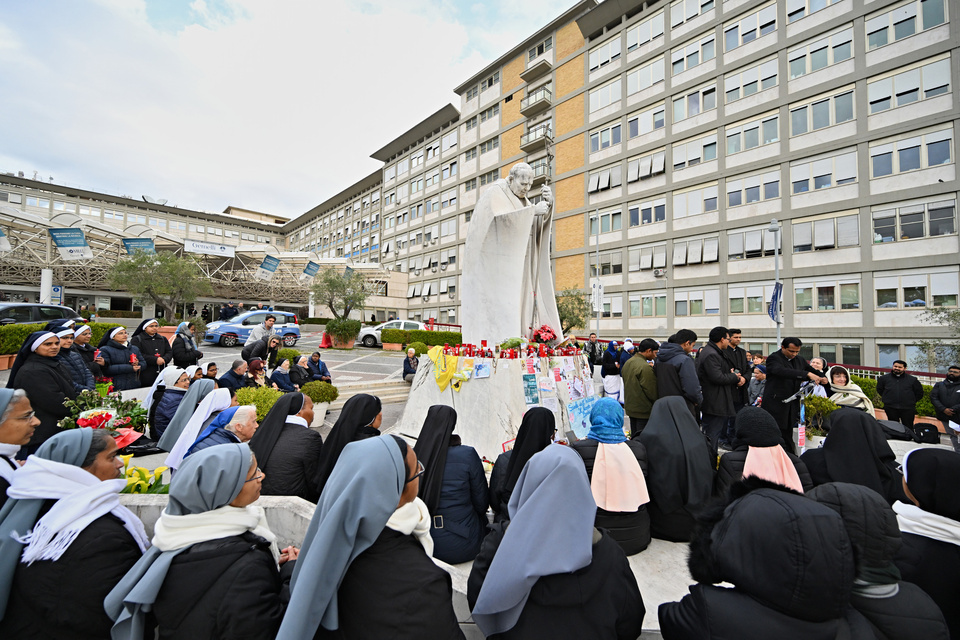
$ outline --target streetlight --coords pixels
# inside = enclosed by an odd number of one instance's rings
[[[781,323],[779,306],[782,298],[782,286],[780,282],[779,272],[780,254],[780,235],[781,231],[779,223],[777,219],[772,219],[768,228],[768,231],[774,234],[775,250],[775,285],[774,294],[771,306],[770,315],[774,320],[777,328],[776,347],[779,348],[781,341]],[[780,295],[777,295],[778,286],[780,290]]]

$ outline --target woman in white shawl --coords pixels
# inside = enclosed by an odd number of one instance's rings
[[[236,403],[235,398],[231,396],[229,389],[217,389],[205,396],[182,430],[176,442],[172,447],[164,464],[174,470],[178,468],[190,448],[198,438],[203,428],[209,424],[214,415],[226,409]]]
[[[118,493],[127,483],[118,476],[123,463],[117,457],[117,445],[108,430],[83,428],[64,431],[47,440],[14,476],[8,491],[8,500],[0,512],[0,638],[86,639],[108,637],[111,622],[102,606],[104,598],[140,557],[149,544],[141,521],[120,503]]]
[[[849,372],[843,367],[839,365],[833,365],[828,371],[827,376],[830,381],[830,386],[832,390],[832,394],[828,399],[839,406],[855,408],[866,412],[871,416],[875,415],[874,406],[872,402],[863,391],[860,386],[852,382]]]

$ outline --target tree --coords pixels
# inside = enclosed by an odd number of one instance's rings
[[[164,251],[153,254],[138,250],[135,254],[118,262],[108,271],[107,278],[113,289],[129,291],[141,303],[152,302],[164,309],[166,318],[172,320],[175,316],[178,304],[194,302],[200,295],[210,295],[213,289],[194,259],[189,257],[178,257],[174,252]]]
[[[347,319],[352,309],[362,309],[370,292],[370,287],[365,277],[349,268],[343,271],[329,266],[317,274],[310,289],[316,301],[326,305],[337,319]]]
[[[578,289],[566,289],[556,293],[556,301],[561,323],[561,330],[565,336],[574,327],[586,328],[591,312],[591,306],[588,300],[588,294]]]
[[[908,365],[915,370],[941,370],[960,362],[960,331],[960,310],[940,307],[925,309],[921,316],[922,323],[942,326],[950,339],[941,339],[919,340],[914,343],[920,352]]]

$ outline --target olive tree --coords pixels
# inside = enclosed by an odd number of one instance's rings
[[[180,257],[169,251],[150,253],[139,250],[132,255],[121,260],[108,270],[107,279],[113,289],[127,291],[136,298],[139,303],[152,302],[163,309],[167,318],[171,320],[175,317],[177,305],[194,302],[200,296],[212,294],[212,287],[193,257]]]

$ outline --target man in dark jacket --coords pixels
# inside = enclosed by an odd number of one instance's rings
[[[897,360],[893,363],[891,373],[881,376],[877,382],[877,393],[880,397],[888,420],[898,422],[908,427],[913,428],[916,412],[916,403],[922,399],[923,395],[922,385],[916,377],[906,372],[906,362],[902,360]]]
[[[661,344],[655,366],[659,398],[671,396],[680,396],[684,398],[688,407],[695,418],[699,422],[699,406],[702,401],[702,393],[694,362],[689,354],[693,352],[697,337],[696,333],[688,329],[681,329],[675,334],[669,337],[667,343]]]
[[[772,415],[779,425],[786,451],[797,454],[793,438],[793,430],[799,422],[800,403],[797,399],[787,403],[782,402],[797,393],[805,379],[824,385],[828,380],[820,376],[799,354],[802,343],[800,339],[795,337],[787,337],[782,340],[780,350],[770,354],[766,360],[767,376],[763,401],[761,407]]]
[[[231,370],[222,375],[217,382],[220,388],[231,388],[238,390],[245,386],[244,376],[247,372],[248,366],[247,362],[241,359],[233,360]]]
[[[583,350],[587,357],[590,365],[591,377],[593,377],[595,365],[602,364],[603,345],[598,342],[596,333],[590,333],[588,342],[584,346]]]
[[[657,356],[659,345],[654,339],[646,338],[640,342],[635,354],[623,366],[621,375],[625,414],[630,420],[631,439],[637,439],[647,423],[654,403],[658,398],[657,377],[649,362],[654,360]]]
[[[733,365],[734,370],[747,380],[747,384],[740,386],[734,393],[734,408],[736,414],[742,407],[750,404],[748,390],[752,375],[752,365],[746,351],[739,346],[742,339],[742,333],[740,329],[729,328],[730,336],[729,345],[724,353]],[[733,419],[727,424],[720,437],[720,445],[729,448],[734,438],[734,432]]]
[[[950,422],[957,424],[960,420],[960,366],[953,365],[949,367],[946,379],[935,384],[931,392],[931,401],[935,408],[937,417],[942,423],[946,432],[949,436],[955,451],[960,452],[960,444],[957,432],[949,427]]]
[[[129,344],[138,348],[145,362],[140,374],[140,385],[148,387],[153,385],[161,369],[171,362],[173,357],[172,348],[167,338],[159,334],[159,323],[152,318],[143,322],[134,333]]]
[[[701,406],[702,414],[702,429],[710,440],[714,460],[717,455],[720,436],[726,426],[736,414],[734,395],[739,396],[740,389],[745,386],[746,380],[742,375],[733,372],[734,368],[733,364],[727,357],[726,352],[729,345],[729,332],[724,326],[713,327],[709,334],[709,342],[702,350],[696,361],[696,368],[702,389],[703,399]]]
[[[319,352],[314,352],[310,357],[307,364],[311,374],[311,379],[330,383],[333,380],[326,365],[322,360]]]
[[[223,321],[228,322],[239,314],[239,310],[235,307],[233,301],[229,301],[227,305],[221,308],[220,313],[220,320]]]

